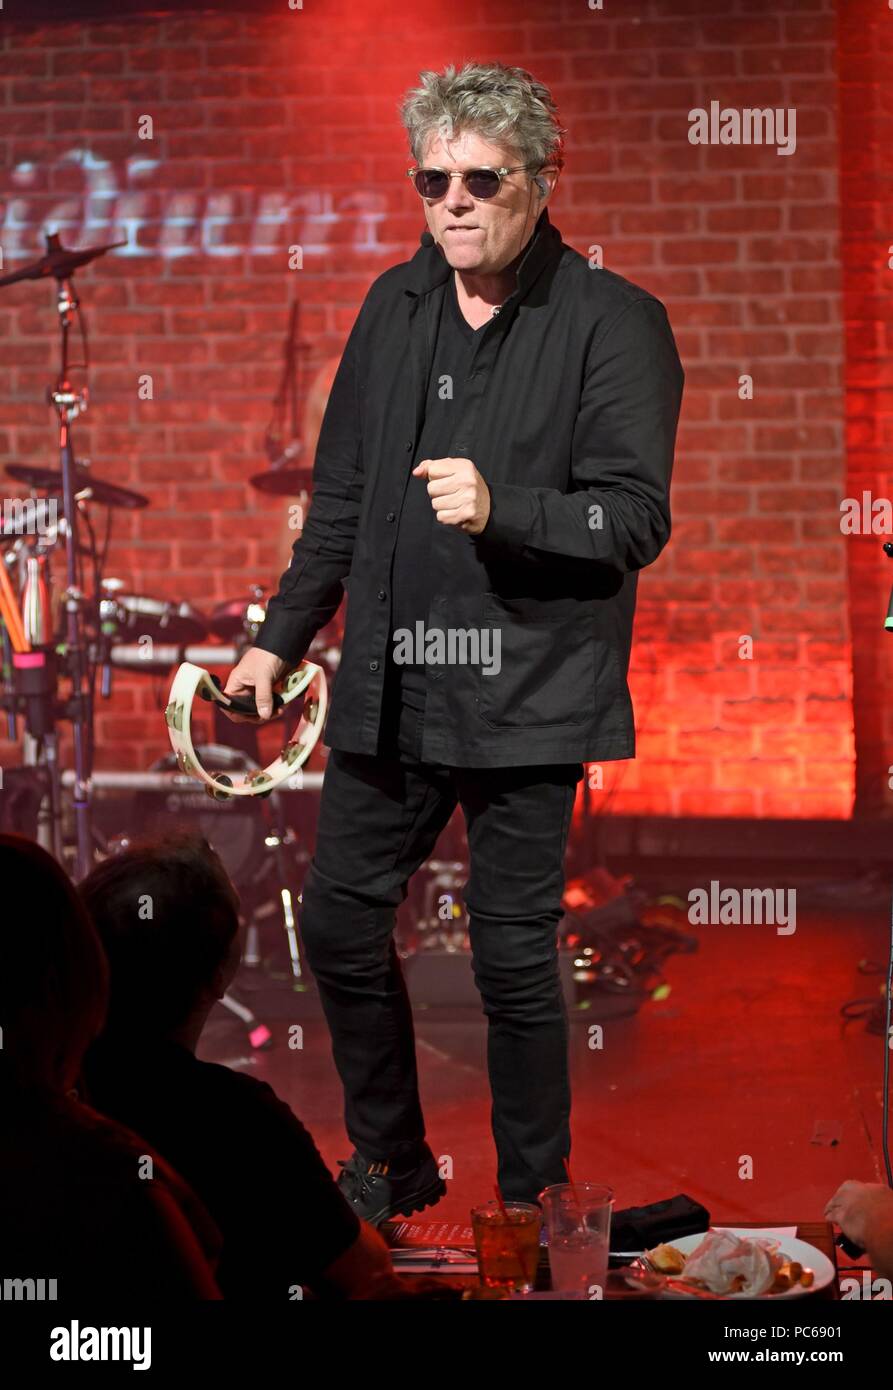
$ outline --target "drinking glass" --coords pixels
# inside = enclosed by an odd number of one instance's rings
[[[572,1184],[558,1184],[547,1187],[540,1195],[547,1230],[550,1271],[553,1290],[588,1299],[604,1299],[607,1279],[611,1213],[614,1200],[613,1190],[601,1184],[584,1182]]]
[[[509,1201],[505,1202],[505,1212],[497,1201],[492,1200],[471,1210],[471,1219],[478,1259],[480,1280],[485,1287],[504,1288],[513,1291],[529,1292],[533,1290],[539,1254],[539,1237],[542,1214],[537,1204]]]

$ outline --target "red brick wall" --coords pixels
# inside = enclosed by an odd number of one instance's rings
[[[893,450],[893,316],[891,296],[893,274],[893,12],[869,0],[856,0],[840,6],[840,118],[842,264],[847,344],[846,399],[847,445],[847,496],[860,499],[867,491],[873,500],[893,497],[890,457]],[[876,814],[891,805],[890,779],[893,774],[893,731],[889,695],[893,687],[893,638],[882,629],[893,580],[893,568],[880,549],[888,534],[847,537],[853,642],[853,689],[857,758],[857,813]]]
[[[423,220],[408,181],[396,105],[421,68],[472,58],[522,63],[553,87],[568,133],[567,168],[551,213],[566,240],[582,251],[601,244],[606,265],[642,284],[666,301],[688,375],[674,486],[675,534],[668,551],[641,581],[632,681],[639,729],[639,760],[604,767],[612,810],[714,815],[849,815],[854,787],[847,553],[837,514],[846,479],[838,193],[837,40],[834,1],[607,0],[603,13],[579,3],[318,4],[287,14],[202,15],[2,28],[0,240],[9,270],[37,252],[43,223],[74,245],[127,236],[129,254],[109,256],[82,276],[94,364],[91,408],[77,438],[98,473],[147,493],[151,510],[118,516],[109,567],[136,591],[189,600],[203,608],[279,575],[288,503],[265,502],[245,481],[265,464],[262,442],[293,290],[299,289],[310,372],[339,350],[371,278],[415,251]],[[51,288],[30,283],[0,293],[0,461],[52,461],[55,434],[42,398],[55,348]],[[145,766],[167,749],[160,713],[167,683],[119,677],[113,701],[99,707],[98,766]],[[717,99],[725,106],[797,107],[797,152],[786,158],[770,146],[698,146],[688,143],[688,111]],[[288,271],[287,247],[304,246],[304,270]],[[754,377],[754,400],[738,400],[740,374]],[[154,401],[138,399],[138,377],[153,376]],[[153,141],[136,137],[142,115],[154,119]],[[753,660],[738,658],[740,636],[753,637]],[[69,154],[89,151],[89,169]]]

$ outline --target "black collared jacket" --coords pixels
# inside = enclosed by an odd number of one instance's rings
[[[684,376],[665,308],[653,295],[608,270],[594,268],[563,240],[544,209],[518,265],[516,290],[481,332],[466,382],[456,384],[457,415],[450,456],[471,458],[491,490],[491,515],[481,535],[436,523],[430,557],[434,593],[425,632],[441,631],[453,661],[426,665],[427,696],[422,755],[425,761],[473,768],[630,758],[636,754],[633,713],[627,682],[638,572],[657,558],[670,536],[669,490]],[[386,271],[371,285],[349,337],[327,403],[314,462],[312,503],[255,645],[296,664],[348,592],[344,642],[325,739],[335,749],[376,754],[384,679],[392,644],[391,569],[402,502],[421,428],[433,341],[451,266],[425,233],[413,258]],[[487,663],[461,660],[475,653],[465,634],[486,631]]]

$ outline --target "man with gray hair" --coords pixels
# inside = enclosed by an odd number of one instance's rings
[[[412,1016],[392,936],[397,908],[457,805],[465,817],[471,867],[465,895],[474,973],[488,1021],[488,1065],[500,1189],[506,1198],[535,1201],[543,1186],[563,1181],[570,1148],[567,1016],[559,978],[556,930],[562,913],[563,858],[582,763],[634,757],[634,727],[627,679],[638,571],[655,560],[670,536],[669,491],[683,374],[665,309],[655,297],[565,245],[547,210],[563,166],[563,131],[549,89],[520,67],[469,64],[424,74],[401,106],[413,163],[408,172],[428,223],[415,256],[375,279],[353,326],[332,389],[315,454],[313,503],[256,643],[229,676],[226,693],[254,692],[261,718],[270,717],[272,685],[297,662],[349,592],[344,641],[327,733],[331,750],[322,793],[316,850],[304,887],[303,936],[332,1037],[354,1155],[342,1164],[341,1187],[359,1215],[374,1223],[430,1206],[446,1188],[426,1136],[418,1091]],[[456,629],[499,637],[500,662],[487,667],[428,659]],[[415,643],[416,662],[395,659],[395,633],[440,633],[440,641]]]

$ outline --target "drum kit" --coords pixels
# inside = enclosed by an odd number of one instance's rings
[[[281,900],[294,974],[302,973],[283,851],[294,842],[276,793],[321,784],[321,775],[302,770],[323,729],[328,680],[340,656],[337,632],[331,626],[316,639],[310,657],[280,685],[285,727],[293,729],[279,755],[265,768],[258,768],[258,728],[218,717],[227,700],[206,667],[231,668],[252,643],[265,616],[264,590],[259,584],[205,612],[193,604],[140,593],[105,572],[115,514],[149,507],[147,496],[96,475],[87,461],[75,459],[71,425],[88,407],[88,390],[72,385],[69,342],[73,325],[81,328],[82,368],[89,368],[86,329],[73,284],[73,272],[123,242],[72,252],[51,234],[43,257],[0,279],[0,288],[20,280],[54,278],[60,331],[60,366],[47,396],[59,420],[59,467],[8,464],[5,474],[30,495],[4,500],[0,513],[0,619],[2,623],[2,672],[0,710],[5,711],[8,739],[21,742],[24,768],[33,783],[36,837],[80,880],[100,856],[127,842],[124,834],[107,839],[100,828],[90,792],[97,787],[138,794],[128,819],[144,830],[169,822],[172,808],[203,824],[194,793],[206,792],[216,801],[243,801],[239,835],[231,837],[242,896],[266,876],[270,849],[276,862],[274,897]],[[169,699],[158,713],[173,749],[147,772],[93,770],[96,699],[111,700],[115,670],[162,677],[175,668]],[[292,443],[283,449],[279,429],[294,368],[298,307],[293,305],[284,375],[265,442],[271,466],[248,481],[263,494],[307,499],[311,471],[298,463],[296,391],[292,390]],[[194,742],[189,720],[196,694],[215,717],[214,742]],[[71,727],[74,769],[60,765],[60,725]],[[243,848],[252,842],[258,851],[246,861]]]
[[[55,279],[60,338],[59,374],[46,393],[59,421],[59,468],[11,463],[5,474],[30,496],[4,499],[0,516],[0,711],[5,711],[8,738],[22,745],[22,768],[10,769],[0,813],[20,821],[3,827],[33,834],[79,880],[102,857],[128,845],[131,825],[146,835],[184,821],[214,844],[239,891],[249,927],[244,960],[260,963],[255,922],[274,913],[286,930],[293,983],[303,978],[292,893],[296,859],[309,858],[284,811],[280,793],[321,787],[322,773],[303,768],[323,729],[329,681],[340,660],[340,633],[333,622],[316,637],[305,662],[279,684],[283,718],[269,729],[286,729],[287,741],[270,763],[260,767],[259,725],[229,722],[221,712],[227,701],[207,667],[229,670],[253,642],[265,615],[265,590],[258,584],[206,611],[191,602],[142,594],[105,571],[115,515],[149,507],[147,496],[101,477],[73,450],[72,425],[88,408],[88,389],[72,385],[69,341],[74,324],[80,329],[83,370],[89,369],[87,333],[73,282],[74,272],[122,242],[73,252],[50,234],[43,257],[0,279],[0,289],[18,280]],[[146,770],[94,769],[96,699],[112,700],[115,671],[163,679],[174,672],[168,700],[158,706],[172,750]],[[298,303],[294,303],[284,350],[282,376],[265,439],[268,467],[247,480],[259,493],[297,500],[303,510],[309,498],[312,471],[300,461],[296,376]],[[452,909],[447,922],[438,911],[436,891],[456,902],[461,863],[441,864],[415,914],[416,925],[397,939],[404,958],[447,937],[450,951],[466,945],[464,913]],[[91,794],[131,794],[128,809],[114,801],[115,828],[108,832]],[[202,703],[214,726],[210,737],[193,737],[191,715]],[[74,768],[62,766],[60,725],[71,727]],[[251,1024],[250,1014],[230,1000],[234,1012]],[[232,707],[251,713],[244,697]]]

